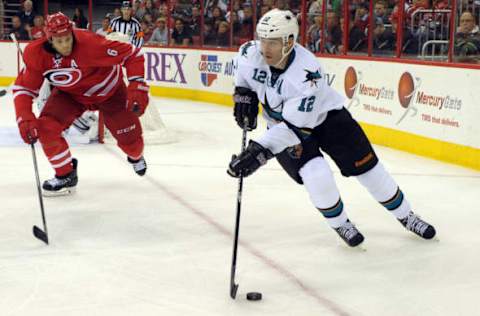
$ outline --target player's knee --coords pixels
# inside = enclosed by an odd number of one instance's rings
[[[333,179],[333,175],[331,170],[324,158],[320,157],[315,157],[317,158],[312,159],[305,163],[299,171],[299,174],[302,178],[304,182],[315,181],[322,179],[323,180],[329,179]]]
[[[340,196],[332,172],[325,159],[318,157],[309,161],[300,169],[299,173],[314,205],[319,208],[328,208],[335,204],[339,200]]]
[[[391,176],[385,169],[383,165],[379,161],[373,168],[366,172],[356,177],[361,184],[366,187],[371,194],[376,197],[381,197],[390,196],[394,195],[397,189],[397,185]]]
[[[41,143],[43,140],[48,141],[49,139],[56,138],[60,136],[63,130],[63,128],[62,124],[53,118],[48,116],[41,116],[38,120],[39,139],[40,139]]]
[[[315,191],[322,192],[326,192],[332,190],[332,188],[336,188],[335,180],[333,177],[333,173],[324,158],[318,157],[309,161],[302,167],[298,173],[302,178],[304,184],[309,187],[314,188]]]
[[[104,113],[105,125],[110,131],[112,135],[117,141],[120,144],[126,145],[131,144],[141,139],[142,133],[142,128],[139,120],[137,116],[129,112],[123,111],[118,113],[110,114]]]

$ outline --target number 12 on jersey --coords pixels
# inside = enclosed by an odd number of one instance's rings
[[[311,96],[307,98],[303,98],[299,107],[298,106],[298,111],[305,112],[311,112],[313,109],[313,105],[315,101],[316,97],[315,96]]]

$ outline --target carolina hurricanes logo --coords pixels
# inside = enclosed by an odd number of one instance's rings
[[[44,76],[52,85],[60,87],[69,87],[74,85],[79,82],[82,77],[82,73],[79,69],[71,68],[63,68],[59,69],[53,69],[48,71],[44,73]]]

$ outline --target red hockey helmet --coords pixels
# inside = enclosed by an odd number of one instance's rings
[[[73,28],[73,22],[65,15],[61,12],[59,12],[51,15],[47,16],[45,31],[48,38],[50,38],[53,36],[62,36],[72,32]]]

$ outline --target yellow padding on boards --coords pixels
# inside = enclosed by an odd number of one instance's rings
[[[431,158],[445,162],[451,163],[478,170],[480,170],[480,150],[472,147],[450,143],[421,136],[405,132],[369,124],[365,123],[360,123],[372,142],[376,144],[386,146],[404,151],[422,156]]]
[[[176,88],[153,86],[152,85],[150,91],[152,95],[156,96],[173,98],[182,99],[186,99],[203,102],[212,103],[220,105],[229,106],[233,106],[233,100],[231,94],[224,94],[220,93],[197,90],[192,89]],[[233,93],[233,87],[232,90]]]
[[[0,86],[8,86],[12,84],[15,80],[17,78],[13,77],[0,77]]]

